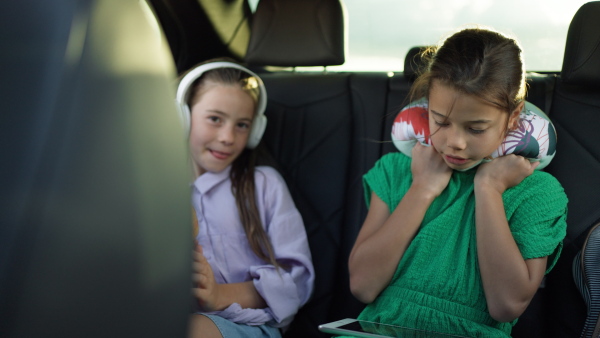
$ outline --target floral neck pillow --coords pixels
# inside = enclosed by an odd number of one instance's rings
[[[517,128],[509,132],[499,147],[486,159],[481,161],[489,161],[494,158],[505,155],[512,154],[523,156],[531,161],[537,161],[541,162],[535,170],[540,170],[547,166],[555,155],[556,151],[556,131],[548,116],[532,103],[526,101],[520,115]],[[429,126],[428,101],[423,98],[409,104],[400,111],[394,121],[391,136],[394,144],[399,151],[410,157],[414,146],[417,141],[426,146],[431,145]]]

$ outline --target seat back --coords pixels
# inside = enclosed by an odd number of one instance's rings
[[[317,330],[319,324],[347,317],[356,317],[363,306],[350,294],[347,260],[359,229],[366,214],[362,192],[362,175],[379,156],[380,143],[367,142],[367,135],[376,140],[381,140],[380,120],[369,120],[365,111],[377,110],[377,114],[384,110],[387,79],[385,75],[314,72],[284,72],[269,73],[259,68],[263,66],[329,66],[344,63],[344,16],[339,0],[320,1],[292,0],[264,0],[259,2],[253,20],[252,33],[245,61],[259,73],[265,84],[268,94],[267,116],[268,126],[263,139],[270,154],[274,157],[304,220],[316,274],[315,287],[312,297],[296,316],[285,337],[312,337],[327,336]],[[362,90],[370,90],[374,98],[361,94]],[[357,77],[364,80],[364,84],[355,82]]]
[[[188,177],[185,146],[175,108],[171,79],[175,77],[173,64],[139,3],[114,0],[88,1],[38,1],[0,2],[0,67],[3,102],[0,117],[0,201],[0,336],[9,338],[24,337],[182,337],[186,335],[190,307],[191,247]]]
[[[551,294],[546,305],[549,312],[547,326],[552,333],[563,337],[580,335],[587,310],[572,278],[571,269],[574,256],[579,252],[590,227],[600,219],[600,134],[598,130],[600,126],[600,47],[600,23],[597,19],[600,15],[600,1],[586,3],[577,11],[570,25],[567,37],[562,71],[556,83],[550,115],[556,128],[558,140],[556,157],[546,169],[560,181],[569,199],[567,223],[568,227],[563,252],[555,268],[547,277],[546,287]]]

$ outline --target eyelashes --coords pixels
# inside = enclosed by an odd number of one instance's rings
[[[480,129],[468,128],[468,130],[471,134],[478,135],[485,133],[486,129]],[[449,124],[447,123],[440,122],[434,119],[434,121],[435,125],[441,128],[449,126]]]

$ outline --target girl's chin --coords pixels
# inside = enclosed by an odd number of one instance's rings
[[[461,165],[458,165],[447,163],[451,169],[458,171],[466,171],[471,169],[479,165],[483,160],[473,161],[474,160],[470,160],[465,163]]]

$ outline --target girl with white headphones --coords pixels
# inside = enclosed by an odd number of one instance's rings
[[[194,253],[193,293],[197,300],[197,313],[193,315],[190,324],[190,337],[281,337],[281,329],[289,325],[297,311],[310,298],[314,281],[314,271],[303,221],[293,202],[283,178],[271,167],[255,166],[255,149],[259,143],[266,126],[266,90],[260,78],[254,73],[238,64],[227,61],[213,61],[196,66],[182,77],[177,90],[177,102],[189,141],[190,152],[195,178],[192,188],[192,202],[197,229],[196,240],[198,244]]]

